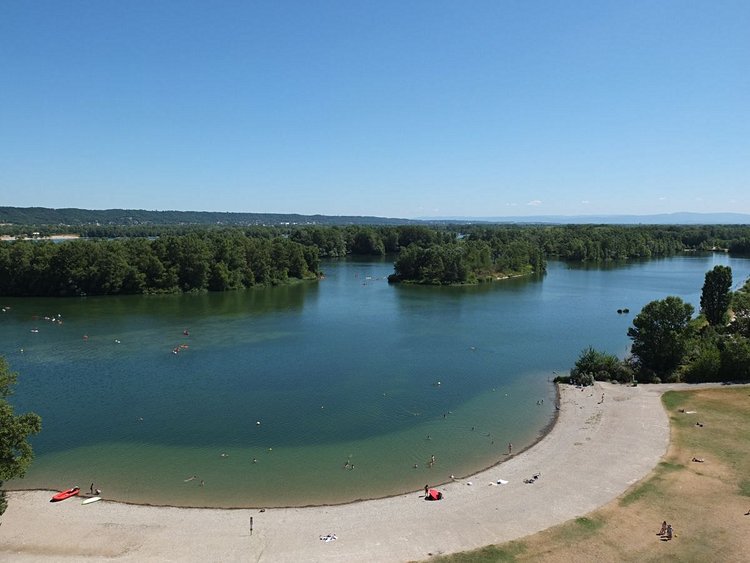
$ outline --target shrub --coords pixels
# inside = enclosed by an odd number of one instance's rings
[[[578,382],[591,380],[591,383],[578,383],[581,384],[593,384],[593,380],[605,381],[614,379],[619,381],[619,377],[628,377],[620,372],[622,365],[616,356],[600,352],[596,350],[592,347],[588,347],[582,351],[577,361],[570,374],[573,381]]]
[[[695,356],[685,367],[682,371],[682,379],[686,382],[690,383],[719,381],[721,378],[720,374],[721,366],[721,356],[717,347],[713,345],[700,346]]]

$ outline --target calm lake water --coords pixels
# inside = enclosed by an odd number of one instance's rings
[[[11,488],[66,488],[78,483],[86,492],[93,481],[108,498],[133,502],[185,506],[259,507],[333,503],[395,494],[447,481],[450,475],[462,476],[504,460],[509,441],[517,452],[535,442],[554,418],[553,372],[566,372],[588,345],[623,357],[630,346],[626,333],[634,315],[649,301],[676,294],[697,307],[705,273],[717,264],[732,266],[735,289],[750,275],[750,260],[713,254],[595,267],[574,267],[551,261],[546,276],[464,288],[390,286],[385,277],[393,271],[392,262],[325,262],[326,278],[321,282],[220,294],[69,299],[1,299],[10,309],[0,314],[0,350],[21,378],[12,401],[18,412],[33,410],[43,417],[43,432],[32,440],[37,456],[25,479],[6,483]],[[618,315],[616,309],[628,307],[631,314]]]

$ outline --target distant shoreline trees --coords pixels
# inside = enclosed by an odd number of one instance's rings
[[[0,296],[61,296],[224,291],[321,277],[320,260],[353,256],[394,256],[394,271],[390,281],[421,284],[474,284],[513,276],[544,273],[549,258],[573,262],[596,263],[667,256],[688,250],[731,249],[750,250],[750,226],[698,226],[524,225],[338,225],[221,227],[220,226],[172,225],[86,225],[67,229],[85,238],[56,244],[43,240],[0,242]],[[39,231],[39,237],[52,233]]]
[[[22,241],[0,245],[0,295],[21,296],[71,296],[222,291],[246,288],[258,285],[273,285],[287,282],[291,279],[314,279],[320,274],[317,248],[300,244],[283,237],[269,238],[249,237],[238,231],[193,233],[180,236],[168,235],[154,239],[134,238],[119,240],[77,240],[56,244],[46,241]]]

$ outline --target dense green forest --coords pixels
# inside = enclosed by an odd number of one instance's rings
[[[694,307],[675,296],[650,302],[636,316],[627,334],[632,339],[631,355],[622,360],[613,355],[589,347],[582,352],[569,376],[560,377],[556,380],[590,386],[595,380],[610,380],[625,383],[642,382],[710,382],[750,380],[750,279],[737,291],[731,292],[732,280],[731,268],[718,265],[706,274],[701,296],[700,314],[694,318]]]
[[[594,225],[548,226],[486,225],[450,225],[435,227],[422,225],[272,226],[227,227],[174,225],[92,225],[79,228],[84,238],[57,244],[42,239],[6,241],[0,244],[0,295],[48,296],[199,291],[222,291],[261,285],[285,283],[291,279],[313,279],[320,275],[320,259],[350,256],[394,256],[394,272],[390,281],[429,284],[455,284],[476,283],[510,276],[544,273],[547,258],[581,262],[597,262],[666,256],[685,251],[715,250],[750,253],[750,226],[616,226]]]
[[[57,244],[47,241],[22,241],[0,245],[0,295],[27,296],[78,296],[82,295],[160,293],[200,291],[221,291],[286,282],[291,278],[301,279],[314,278],[319,274],[319,259],[316,247],[302,245],[282,237],[269,238],[249,237],[237,230],[178,236],[168,235],[154,239],[136,238],[117,240],[78,240]]]

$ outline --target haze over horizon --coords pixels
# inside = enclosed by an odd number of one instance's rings
[[[453,2],[238,2],[198,3],[193,1],[64,3],[47,1],[5,4],[0,10],[0,205],[23,207],[221,211],[396,217],[518,217],[548,215],[643,215],[684,212],[711,213],[750,213],[750,33],[750,3],[734,1],[716,3],[583,1],[578,3],[479,1],[467,5]]]

